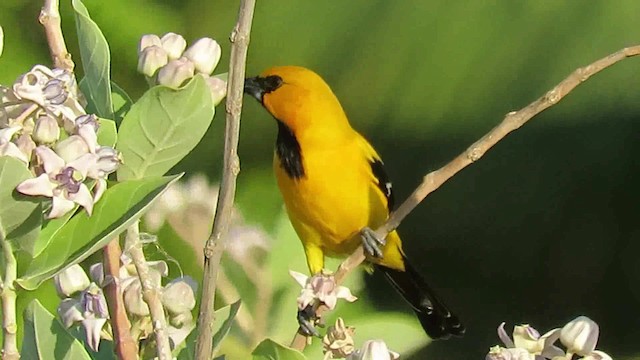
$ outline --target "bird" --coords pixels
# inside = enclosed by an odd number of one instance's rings
[[[325,257],[346,257],[363,244],[368,260],[376,270],[380,271],[404,299],[410,304],[425,332],[431,339],[446,339],[452,336],[463,336],[465,329],[458,317],[447,308],[420,274],[410,263],[402,248],[401,238],[396,231],[391,231],[385,239],[378,239],[372,230],[384,224],[395,207],[392,184],[384,168],[384,163],[372,145],[352,127],[339,100],[326,82],[315,71],[299,66],[275,66],[266,70],[258,76],[245,78],[244,92],[258,101],[275,120],[278,128],[273,161],[273,168],[289,219],[302,243],[310,273],[314,275],[323,271]],[[304,322],[300,317],[311,316],[303,311],[297,317],[306,335],[314,334],[313,325],[302,326]]]

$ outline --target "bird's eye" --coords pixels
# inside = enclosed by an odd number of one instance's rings
[[[263,86],[264,91],[267,93],[271,92],[279,88],[283,83],[283,81],[281,77],[277,75],[270,75],[266,77],[265,77],[263,81],[264,81]]]

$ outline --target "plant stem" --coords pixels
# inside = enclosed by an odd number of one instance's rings
[[[172,360],[172,354],[168,334],[167,323],[163,306],[161,302],[161,296],[157,286],[152,280],[149,273],[149,268],[142,249],[139,232],[139,221],[136,221],[132,226],[127,229],[126,242],[128,246],[126,250],[130,254],[133,261],[141,284],[142,296],[144,301],[149,307],[153,330],[155,335],[157,347],[158,360]]]
[[[2,279],[2,287],[0,295],[0,299],[2,302],[3,326],[3,337],[2,360],[8,360],[19,359],[20,355],[17,346],[17,334],[16,309],[16,293],[14,283],[17,277],[17,263],[13,253],[11,242],[5,240],[3,234],[0,234],[0,241],[2,244],[2,249],[4,260],[4,279]]]
[[[59,10],[59,0],[44,0],[44,5],[41,10],[39,17],[39,22],[43,25],[49,46],[50,52],[53,62],[54,67],[66,70],[72,72],[75,66],[67,49],[61,27],[61,20]]]
[[[225,139],[223,172],[212,232],[204,248],[205,261],[204,266],[203,288],[198,323],[198,337],[196,345],[196,360],[211,360],[213,353],[213,328],[215,316],[214,308],[217,273],[224,247],[224,241],[230,224],[235,194],[237,176],[240,170],[239,159],[237,153],[245,73],[245,67],[251,27],[255,5],[255,0],[241,0],[237,22],[230,36],[231,45],[230,65],[227,89]]]
[[[116,353],[121,360],[136,360],[138,356],[137,344],[134,340],[130,331],[131,325],[125,310],[122,290],[119,280],[119,274],[121,250],[117,236],[103,250],[103,261],[105,276],[107,283],[104,289],[110,314]]]
[[[550,107],[556,104],[576,87],[587,80],[592,76],[610,66],[626,58],[640,55],[640,45],[625,48],[596,61],[589,65],[579,68],[548,92],[521,110],[508,113],[500,123],[466,150],[443,167],[424,176],[423,181],[395,212],[393,212],[385,224],[376,230],[376,234],[381,238],[385,238],[391,231],[395,230],[409,213],[430,194],[436,190],[445,182],[469,165],[480,159],[487,151],[510,133],[518,129],[535,116]],[[366,259],[361,246],[341,264],[335,274],[335,281],[339,284],[360,264]],[[298,331],[294,337],[290,347],[303,351],[307,343],[306,337]],[[326,306],[319,306],[316,312],[318,316],[327,311]]]

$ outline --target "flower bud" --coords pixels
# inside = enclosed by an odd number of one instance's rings
[[[16,143],[17,146],[20,151],[25,154],[25,155],[27,159],[31,159],[32,153],[36,146],[35,142],[32,139],[30,135],[26,134],[22,134],[17,138]]]
[[[129,286],[125,289],[123,294],[124,302],[126,308],[128,312],[134,315],[143,317],[149,315],[149,308],[143,299],[141,285],[139,281],[135,281]]]
[[[42,115],[35,121],[35,125],[33,131],[32,136],[34,140],[41,144],[49,144],[54,142],[58,140],[60,136],[60,128],[56,119],[48,115]]]
[[[217,106],[222,100],[226,95],[227,87],[227,83],[223,79],[213,76],[215,77],[206,77],[205,80],[210,89],[213,105],[213,106]]]
[[[386,344],[381,340],[369,340],[364,343],[362,348],[357,354],[355,358],[362,360],[394,360],[399,358],[399,354],[396,353],[389,350]]]
[[[599,327],[594,321],[585,316],[579,316],[564,326],[561,331],[560,336],[561,343],[566,347],[568,351],[583,356],[588,355],[594,351],[599,335]]]
[[[189,312],[194,308],[196,303],[195,296],[195,289],[196,283],[189,277],[185,277],[183,278],[177,278],[166,285],[162,294],[162,303],[168,311],[174,314],[179,314]]]
[[[85,272],[80,265],[76,264],[65,269],[54,277],[54,283],[58,294],[62,297],[68,297],[77,292],[85,290],[91,284]]]
[[[100,146],[96,151],[97,158],[95,164],[90,168],[88,173],[88,177],[95,179],[106,178],[107,175],[115,171],[119,166],[122,162],[120,155],[114,148],[107,146]]]
[[[193,63],[186,58],[181,58],[176,60],[172,60],[158,71],[157,80],[159,84],[175,88],[179,87],[187,80],[194,76],[195,69]]]
[[[186,312],[181,313],[171,316],[170,314],[169,319],[170,326],[171,325],[175,327],[180,328],[193,323],[193,317],[192,312],[188,311]]]
[[[194,43],[182,54],[194,63],[196,71],[207,75],[211,74],[219,62],[221,55],[221,49],[219,44],[214,39],[204,37],[198,40]]]
[[[54,149],[57,154],[67,163],[77,159],[86,154],[89,153],[89,148],[85,140],[81,136],[77,135],[72,135],[56,144]]]
[[[166,51],[168,56],[170,60],[175,60],[180,58],[186,47],[186,41],[181,35],[171,32],[166,34],[161,38],[162,48]]]
[[[160,46],[153,45],[144,49],[139,56],[138,67],[138,72],[139,72],[149,77],[153,77],[157,70],[164,66],[168,63],[168,59],[167,52]]]
[[[141,37],[141,38],[138,45],[138,56],[142,53],[145,48],[152,46],[156,46],[160,47],[162,46],[162,42],[160,38],[156,35],[154,34],[146,34]]]

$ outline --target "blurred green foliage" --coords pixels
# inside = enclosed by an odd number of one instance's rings
[[[503,141],[482,160],[460,174],[427,199],[400,227],[408,254],[469,327],[465,338],[435,343],[414,358],[480,359],[498,340],[494,330],[502,320],[511,324],[527,322],[543,332],[584,313],[600,323],[601,335],[599,347],[618,359],[639,356],[637,320],[640,316],[640,270],[636,259],[640,250],[638,136],[640,128],[640,59],[629,59],[592,78],[561,102]],[[257,3],[247,74],[255,74],[272,65],[298,64],[317,70],[332,86],[355,126],[372,141],[384,158],[399,199],[406,197],[424,173],[445,163],[501,120],[504,114],[527,105],[575,69],[628,45],[640,43],[640,2],[636,0],[494,1],[392,1],[374,0],[322,1],[265,0]],[[219,72],[226,71],[230,44],[226,40],[236,18],[238,1],[164,1],[86,0],[86,5],[111,45],[113,80],[137,99],[147,87],[143,78],[136,74],[136,42],[143,33],[179,32],[190,41],[205,35],[218,39],[224,50]],[[271,118],[253,101],[246,102],[240,148],[242,165],[237,198],[246,218],[274,230],[282,204],[270,170],[275,127]],[[4,0],[0,3],[0,22],[5,32],[5,49],[0,61],[0,83],[7,84],[36,63],[49,63],[45,38],[37,20],[40,1]],[[205,172],[215,181],[219,176],[224,112],[220,111],[206,139],[175,171]],[[378,275],[366,276],[369,292],[361,296],[374,302],[379,309],[408,310]],[[79,59],[70,1],[63,1],[63,27],[71,53]]]

